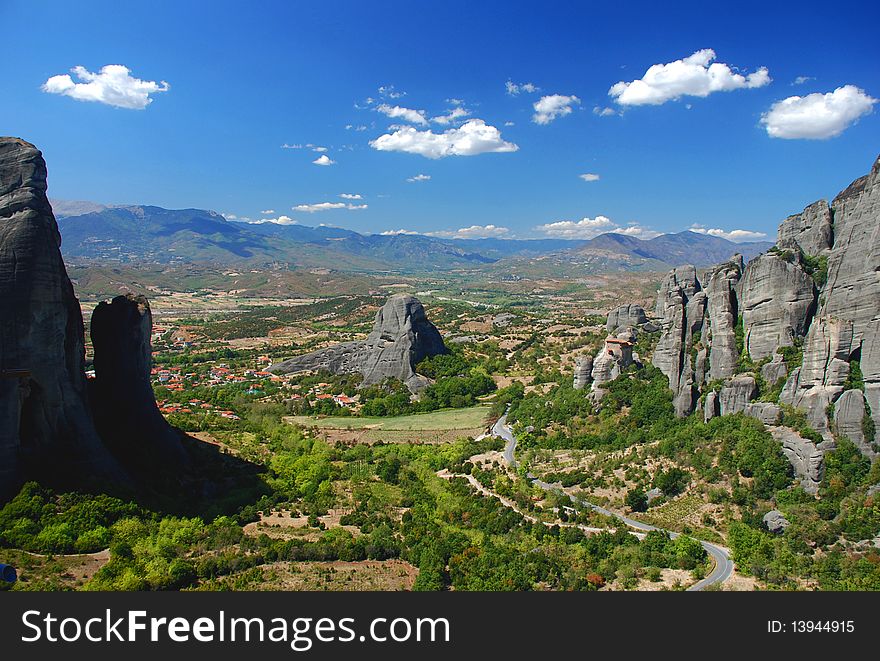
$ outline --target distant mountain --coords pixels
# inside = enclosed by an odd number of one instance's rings
[[[67,260],[100,260],[104,262],[130,262],[220,264],[248,263],[257,265],[277,262],[297,268],[326,268],[351,272],[424,271],[470,269],[495,264],[503,271],[508,263],[546,262],[564,269],[574,264],[584,273],[623,270],[664,270],[687,262],[700,266],[720,262],[739,251],[748,259],[770,247],[770,243],[735,244],[727,240],[688,231],[645,240],[614,233],[579,241],[556,239],[445,239],[413,234],[365,235],[341,228],[292,224],[231,222],[214,211],[195,209],[171,210],[147,205],[107,206],[89,202],[52,201],[63,241],[61,250]]]
[[[608,263],[619,261],[624,268],[653,269],[660,265],[665,268],[688,264],[699,267],[711,265],[727,260],[732,254],[741,253],[746,261],[769,249],[774,244],[766,242],[735,243],[723,238],[689,231],[667,234],[646,240],[615,233],[607,233],[594,238],[577,247],[559,254],[564,258],[593,260]]]

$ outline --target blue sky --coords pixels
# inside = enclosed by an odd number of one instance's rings
[[[351,2],[207,3],[31,2],[3,0],[0,15],[7,55],[0,71],[0,128],[37,144],[47,157],[52,198],[213,209],[240,218],[336,225],[363,232],[402,230],[464,236],[587,237],[610,229],[645,236],[697,226],[729,236],[736,230],[774,235],[778,221],[816,199],[831,196],[869,169],[880,150],[880,42],[876,34],[880,13],[876,3],[777,3],[677,4],[674,10],[652,3],[487,3]]]

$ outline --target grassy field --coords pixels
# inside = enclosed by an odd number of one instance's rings
[[[290,416],[283,418],[287,423],[320,429],[320,437],[329,443],[342,442],[347,444],[384,442],[389,443],[448,443],[462,437],[474,437],[485,431],[490,406],[476,406],[472,408],[443,410],[427,413],[393,417],[326,417]]]
[[[354,430],[367,429],[389,431],[431,431],[462,430],[480,428],[485,425],[490,408],[485,405],[462,409],[450,409],[396,417],[325,417],[291,416],[284,418],[286,422],[308,427]]]

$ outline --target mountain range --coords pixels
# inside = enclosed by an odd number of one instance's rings
[[[182,263],[282,263],[294,268],[329,268],[351,272],[423,271],[465,269],[549,259],[554,263],[579,265],[591,272],[622,270],[663,270],[689,262],[699,266],[716,263],[739,251],[747,260],[772,246],[771,242],[734,243],[722,238],[686,231],[644,240],[612,232],[588,240],[483,238],[479,239],[448,239],[415,234],[363,234],[336,227],[292,224],[231,222],[215,211],[196,209],[171,210],[147,205],[107,206],[89,202],[52,200],[61,235],[64,259],[124,262]]]

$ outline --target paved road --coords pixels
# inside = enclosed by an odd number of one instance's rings
[[[711,585],[722,583],[728,579],[733,572],[734,564],[730,559],[728,549],[705,541],[701,541],[702,546],[714,560],[714,568],[706,577],[688,588],[688,591],[699,591]],[[612,511],[573,496],[569,496],[576,505],[587,507],[601,514],[618,519],[628,526],[636,530],[644,532],[655,530],[661,530],[668,533],[673,538],[679,536],[678,532],[670,531],[637,521],[617,512]],[[507,422],[506,412],[495,424],[492,429],[492,433],[505,441],[503,456],[506,463],[513,468],[518,467],[514,456],[517,440]],[[559,485],[550,484],[537,478],[529,472],[527,477],[537,486],[545,490],[561,490]]]

